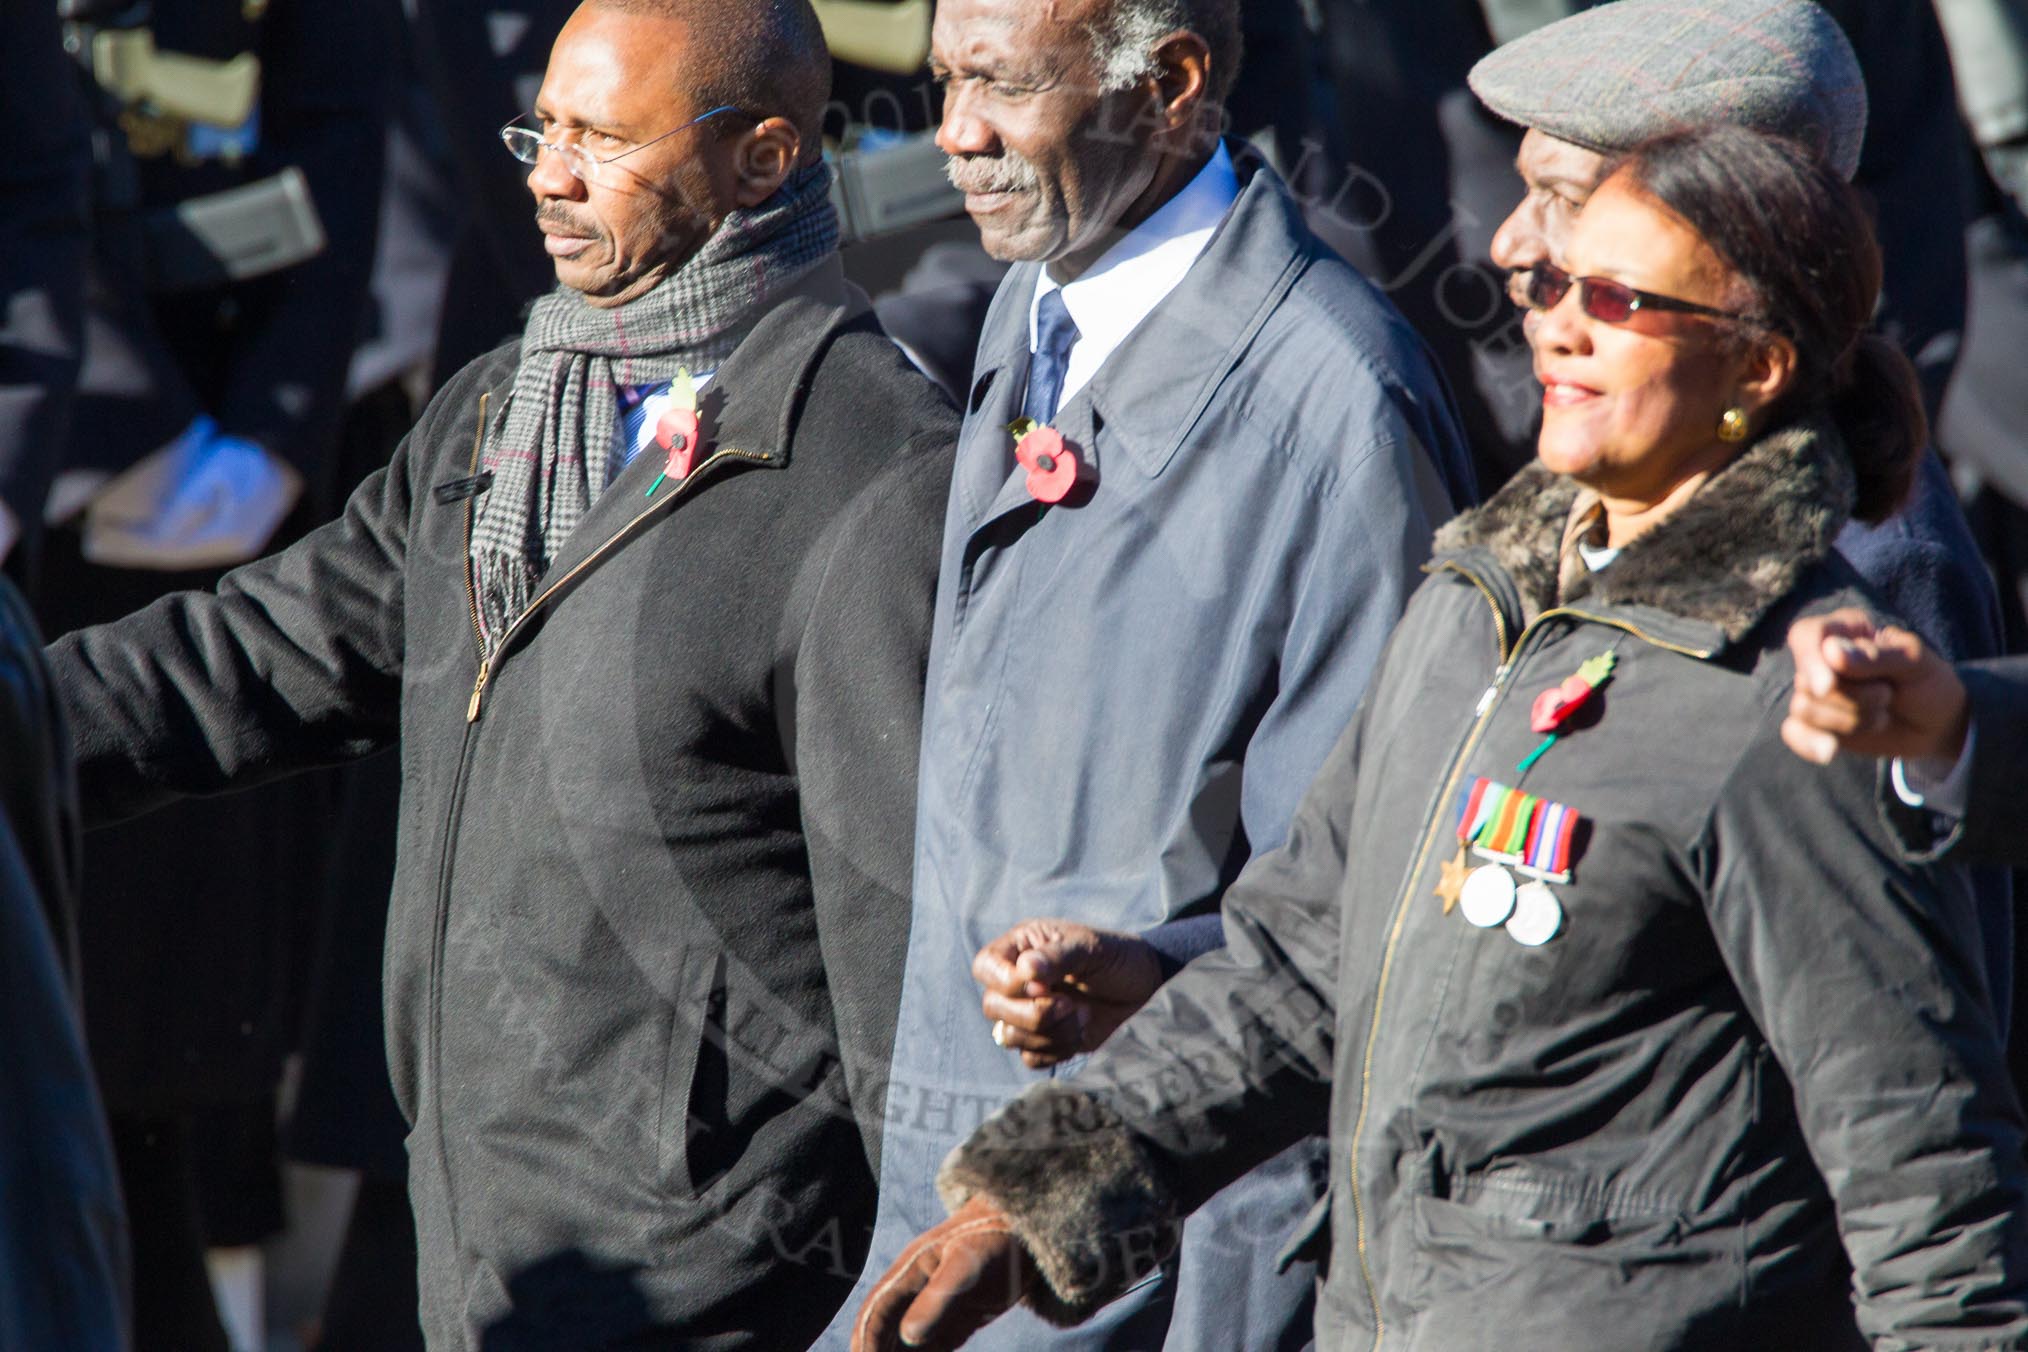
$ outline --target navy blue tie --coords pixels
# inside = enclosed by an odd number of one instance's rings
[[[1059,289],[1052,290],[1039,301],[1037,317],[1037,348],[1033,353],[1023,413],[1038,424],[1050,424],[1057,414],[1068,368],[1071,349],[1081,336]]]

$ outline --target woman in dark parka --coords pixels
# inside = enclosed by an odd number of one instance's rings
[[[1140,1280],[1161,1280],[1179,1217],[1287,1142],[1329,1127],[1330,1193],[1297,1243],[1330,1243],[1317,1345],[1384,1352],[1873,1351],[2028,1348],[2028,1235],[2021,1112],[2008,1081],[1975,915],[1961,878],[1903,862],[1879,817],[1871,767],[1806,765],[1778,740],[1793,672],[1782,638],[1796,615],[1869,599],[1830,543],[1847,516],[1883,517],[1904,495],[1925,428],[1911,371],[1865,329],[1880,287],[1878,252],[1858,200],[1799,146],[1725,128],[1662,139],[1619,164],[1586,207],[1560,265],[1533,276],[1530,330],[1545,413],[1538,460],[1484,507],[1449,525],[1359,715],[1311,789],[1286,846],[1246,872],[1224,902],[1228,946],[1186,968],[1072,1079],[1039,1086],[982,1127],[945,1165],[939,1185],[955,1215],[904,1253],[863,1309],[856,1348],[949,1347],[1016,1299],[1070,1323]]]

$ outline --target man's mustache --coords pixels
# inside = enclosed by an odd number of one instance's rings
[[[565,208],[554,202],[539,206],[536,215],[537,226],[550,226],[560,233],[572,236],[595,239],[602,238],[602,233],[595,222],[578,220]]]
[[[1033,165],[1015,152],[1007,151],[997,157],[975,156],[950,156],[945,170],[950,181],[960,192],[977,195],[1004,192],[1034,191],[1040,187],[1040,175]]]

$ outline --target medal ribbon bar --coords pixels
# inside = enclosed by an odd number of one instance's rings
[[[1569,884],[1572,842],[1582,815],[1564,805],[1545,800],[1479,777],[1461,797],[1457,833],[1460,843],[1481,858],[1510,868],[1527,877],[1562,884]]]

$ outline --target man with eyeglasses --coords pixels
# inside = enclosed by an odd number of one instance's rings
[[[807,1346],[844,1298],[863,1258],[907,904],[918,719],[954,414],[887,339],[842,274],[818,138],[830,67],[808,0],[588,0],[559,35],[532,117],[509,126],[561,286],[534,306],[522,336],[452,378],[392,459],[331,526],[220,584],[60,642],[49,654],[78,750],[86,812],[100,821],[400,744],[404,783],[386,966],[389,1049],[409,1136],[424,1331],[432,1348],[633,1346],[780,1349]]]
[[[1811,144],[1849,179],[1858,171],[1868,123],[1867,84],[1851,44],[1832,13],[1808,0],[1616,0],[1537,29],[1482,58],[1468,76],[1472,89],[1493,113],[1526,129],[1516,165],[1528,192],[1492,238],[1492,261],[1510,273],[1513,299],[1529,307],[1531,272],[1553,261],[1611,157],[1665,131],[1725,121]],[[1998,600],[1943,466],[1933,452],[1926,455],[1912,498],[1900,513],[1877,527],[1851,523],[1838,538],[1838,549],[1897,615],[1952,661],[1994,656],[2000,647]],[[1996,1005],[2006,1015],[2012,988],[2012,890],[2004,873],[1985,869],[1974,876]]]

